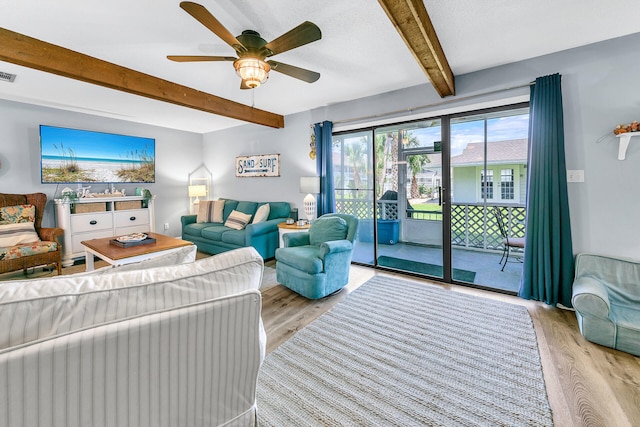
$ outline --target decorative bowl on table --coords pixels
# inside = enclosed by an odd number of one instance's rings
[[[143,233],[133,233],[131,234],[117,237],[116,240],[123,243],[132,242],[138,242],[143,240],[147,238],[147,234]]]

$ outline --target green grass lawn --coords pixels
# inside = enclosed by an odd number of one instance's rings
[[[412,206],[415,210],[419,211],[432,212],[442,212],[442,206],[439,205],[435,203],[431,204],[432,203],[424,203],[420,204],[412,204]]]

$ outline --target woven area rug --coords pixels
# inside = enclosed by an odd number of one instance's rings
[[[258,379],[258,413],[260,426],[549,426],[552,422],[533,325],[525,307],[462,294],[431,285],[378,276],[367,282],[328,312],[310,324],[266,357]]]

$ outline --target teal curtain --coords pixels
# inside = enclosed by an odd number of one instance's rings
[[[328,121],[314,124],[314,130],[316,141],[316,166],[318,175],[320,178],[320,193],[318,199],[318,216],[335,212],[335,198],[333,178],[332,143],[332,122]]]
[[[571,308],[571,293],[574,274],[573,257],[566,175],[561,78],[559,74],[536,78],[535,85],[531,85],[529,135],[529,159],[526,228],[523,274],[519,294],[522,298],[538,300],[554,306],[559,303]]]

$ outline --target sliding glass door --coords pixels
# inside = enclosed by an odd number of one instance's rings
[[[495,208],[505,215],[507,231],[517,236],[524,233],[524,206],[526,198],[526,183],[528,107],[524,105],[515,108],[496,109],[464,115],[460,114],[334,134],[334,170],[337,211],[358,216],[360,223],[354,258],[355,262],[418,274],[446,281],[492,286],[503,269],[497,288],[513,290],[519,280],[518,266],[510,262],[504,269],[501,259],[504,249],[495,218]],[[517,251],[509,261],[519,259]]]
[[[334,181],[336,196],[336,211],[356,215],[360,222],[353,261],[362,263],[444,278],[443,265],[443,192],[441,128],[440,120],[436,119],[378,128],[374,130],[351,132],[334,135]]]

